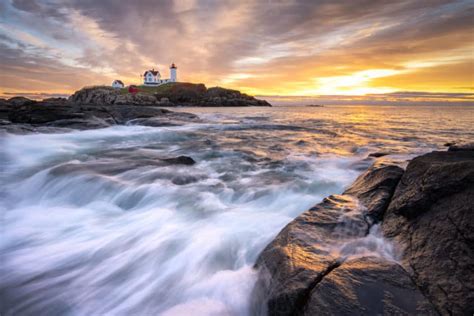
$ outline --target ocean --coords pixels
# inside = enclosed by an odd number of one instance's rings
[[[381,158],[403,162],[415,156],[435,150],[446,150],[445,143],[474,140],[474,106],[345,106],[308,107],[288,106],[265,108],[185,108],[171,109],[197,114],[203,121],[180,126],[155,127],[135,126],[116,126],[103,129],[50,134],[0,135],[1,196],[0,280],[1,310],[18,315],[247,315],[256,273],[253,266],[260,252],[292,219],[330,194],[339,194],[362,172],[376,160],[368,154],[380,151],[391,155]],[[163,159],[182,155],[192,157],[197,163],[191,166],[156,163]]]

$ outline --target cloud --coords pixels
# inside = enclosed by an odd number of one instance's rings
[[[36,67],[35,73],[44,71],[41,76],[35,76],[32,89],[47,86],[52,90],[79,89],[85,78],[91,78],[90,84],[108,83],[117,78],[129,82],[138,82],[140,73],[150,67],[159,68],[166,77],[168,64],[174,62],[178,63],[181,80],[203,82],[209,85],[225,85],[251,93],[276,94],[366,93],[405,90],[430,90],[429,86],[417,80],[437,68],[447,68],[437,73],[436,90],[465,91],[472,88],[472,76],[469,82],[468,69],[460,69],[456,65],[469,63],[472,59],[472,24],[470,20],[474,14],[474,4],[470,1],[380,1],[358,0],[347,2],[294,0],[258,1],[154,1],[148,0],[119,2],[112,0],[66,0],[16,0],[0,4],[0,42],[4,47],[0,62],[0,88],[28,89],[10,63],[19,63],[13,54],[20,54],[23,66]],[[72,74],[69,78],[58,78],[57,69],[62,67]],[[459,81],[444,75],[459,70]],[[382,75],[370,76],[376,72],[384,71]]]

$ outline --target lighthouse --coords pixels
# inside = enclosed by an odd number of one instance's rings
[[[177,82],[177,68],[175,64],[173,62],[170,67],[170,81],[173,82]]]

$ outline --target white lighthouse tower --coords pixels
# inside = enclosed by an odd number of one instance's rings
[[[170,81],[173,82],[177,82],[177,68],[175,64],[173,62],[170,67]]]

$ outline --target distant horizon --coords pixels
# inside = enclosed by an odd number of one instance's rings
[[[393,93],[360,95],[309,95],[305,96],[283,95],[255,95],[256,98],[264,99],[277,106],[301,106],[317,104],[324,105],[461,105],[474,105],[474,93],[429,93],[417,91],[398,91]],[[48,93],[24,93],[0,92],[0,98],[8,99],[14,97],[25,97],[34,100],[41,100],[49,98],[68,98],[72,94]]]

